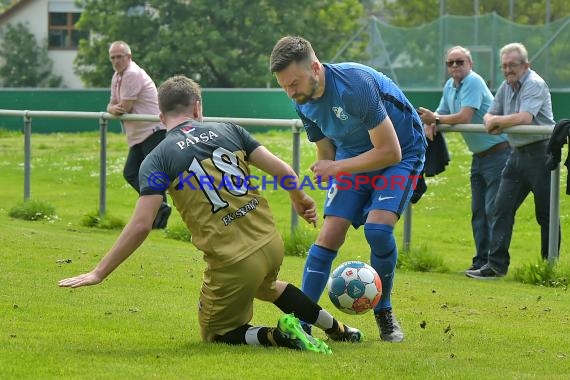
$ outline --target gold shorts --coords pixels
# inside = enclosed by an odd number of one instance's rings
[[[284,245],[280,235],[276,233],[274,238],[267,244],[244,259],[229,266],[215,269],[207,268],[204,272],[203,283],[201,289],[198,316],[201,332],[202,340],[206,342],[212,342],[217,335],[222,335],[250,322],[253,315],[253,302],[254,298],[274,300],[277,296],[276,281],[284,255]]]

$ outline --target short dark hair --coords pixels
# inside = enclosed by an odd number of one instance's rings
[[[302,37],[294,36],[287,36],[280,39],[273,48],[270,58],[270,67],[271,73],[279,72],[285,69],[293,62],[308,62],[311,58],[315,57],[315,53],[310,42]]]
[[[167,114],[171,113],[176,114],[192,111],[196,101],[201,101],[201,88],[195,81],[183,75],[178,75],[170,78],[160,85],[158,89],[158,98],[160,113]]]

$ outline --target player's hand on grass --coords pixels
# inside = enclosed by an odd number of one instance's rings
[[[60,280],[57,284],[61,287],[69,287],[74,288],[82,286],[86,286],[99,284],[103,279],[94,272],[90,272],[81,275],[65,279]]]

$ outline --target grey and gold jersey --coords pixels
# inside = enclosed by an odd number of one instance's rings
[[[225,266],[239,261],[269,242],[277,232],[273,218],[266,199],[248,181],[251,175],[248,160],[249,154],[259,147],[259,143],[243,128],[231,123],[198,122],[190,120],[170,130],[163,141],[145,158],[139,173],[141,195],[160,194],[166,187],[173,200],[174,204],[191,233],[193,244],[203,252],[205,261],[213,268]]]

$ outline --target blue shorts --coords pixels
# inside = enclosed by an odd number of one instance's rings
[[[370,172],[340,175],[333,179],[329,187],[324,208],[324,215],[341,217],[350,220],[353,226],[357,228],[365,223],[369,212],[373,210],[385,210],[393,212],[399,217],[408,205],[422,170],[424,162],[424,155],[407,157],[397,164],[384,169]]]

